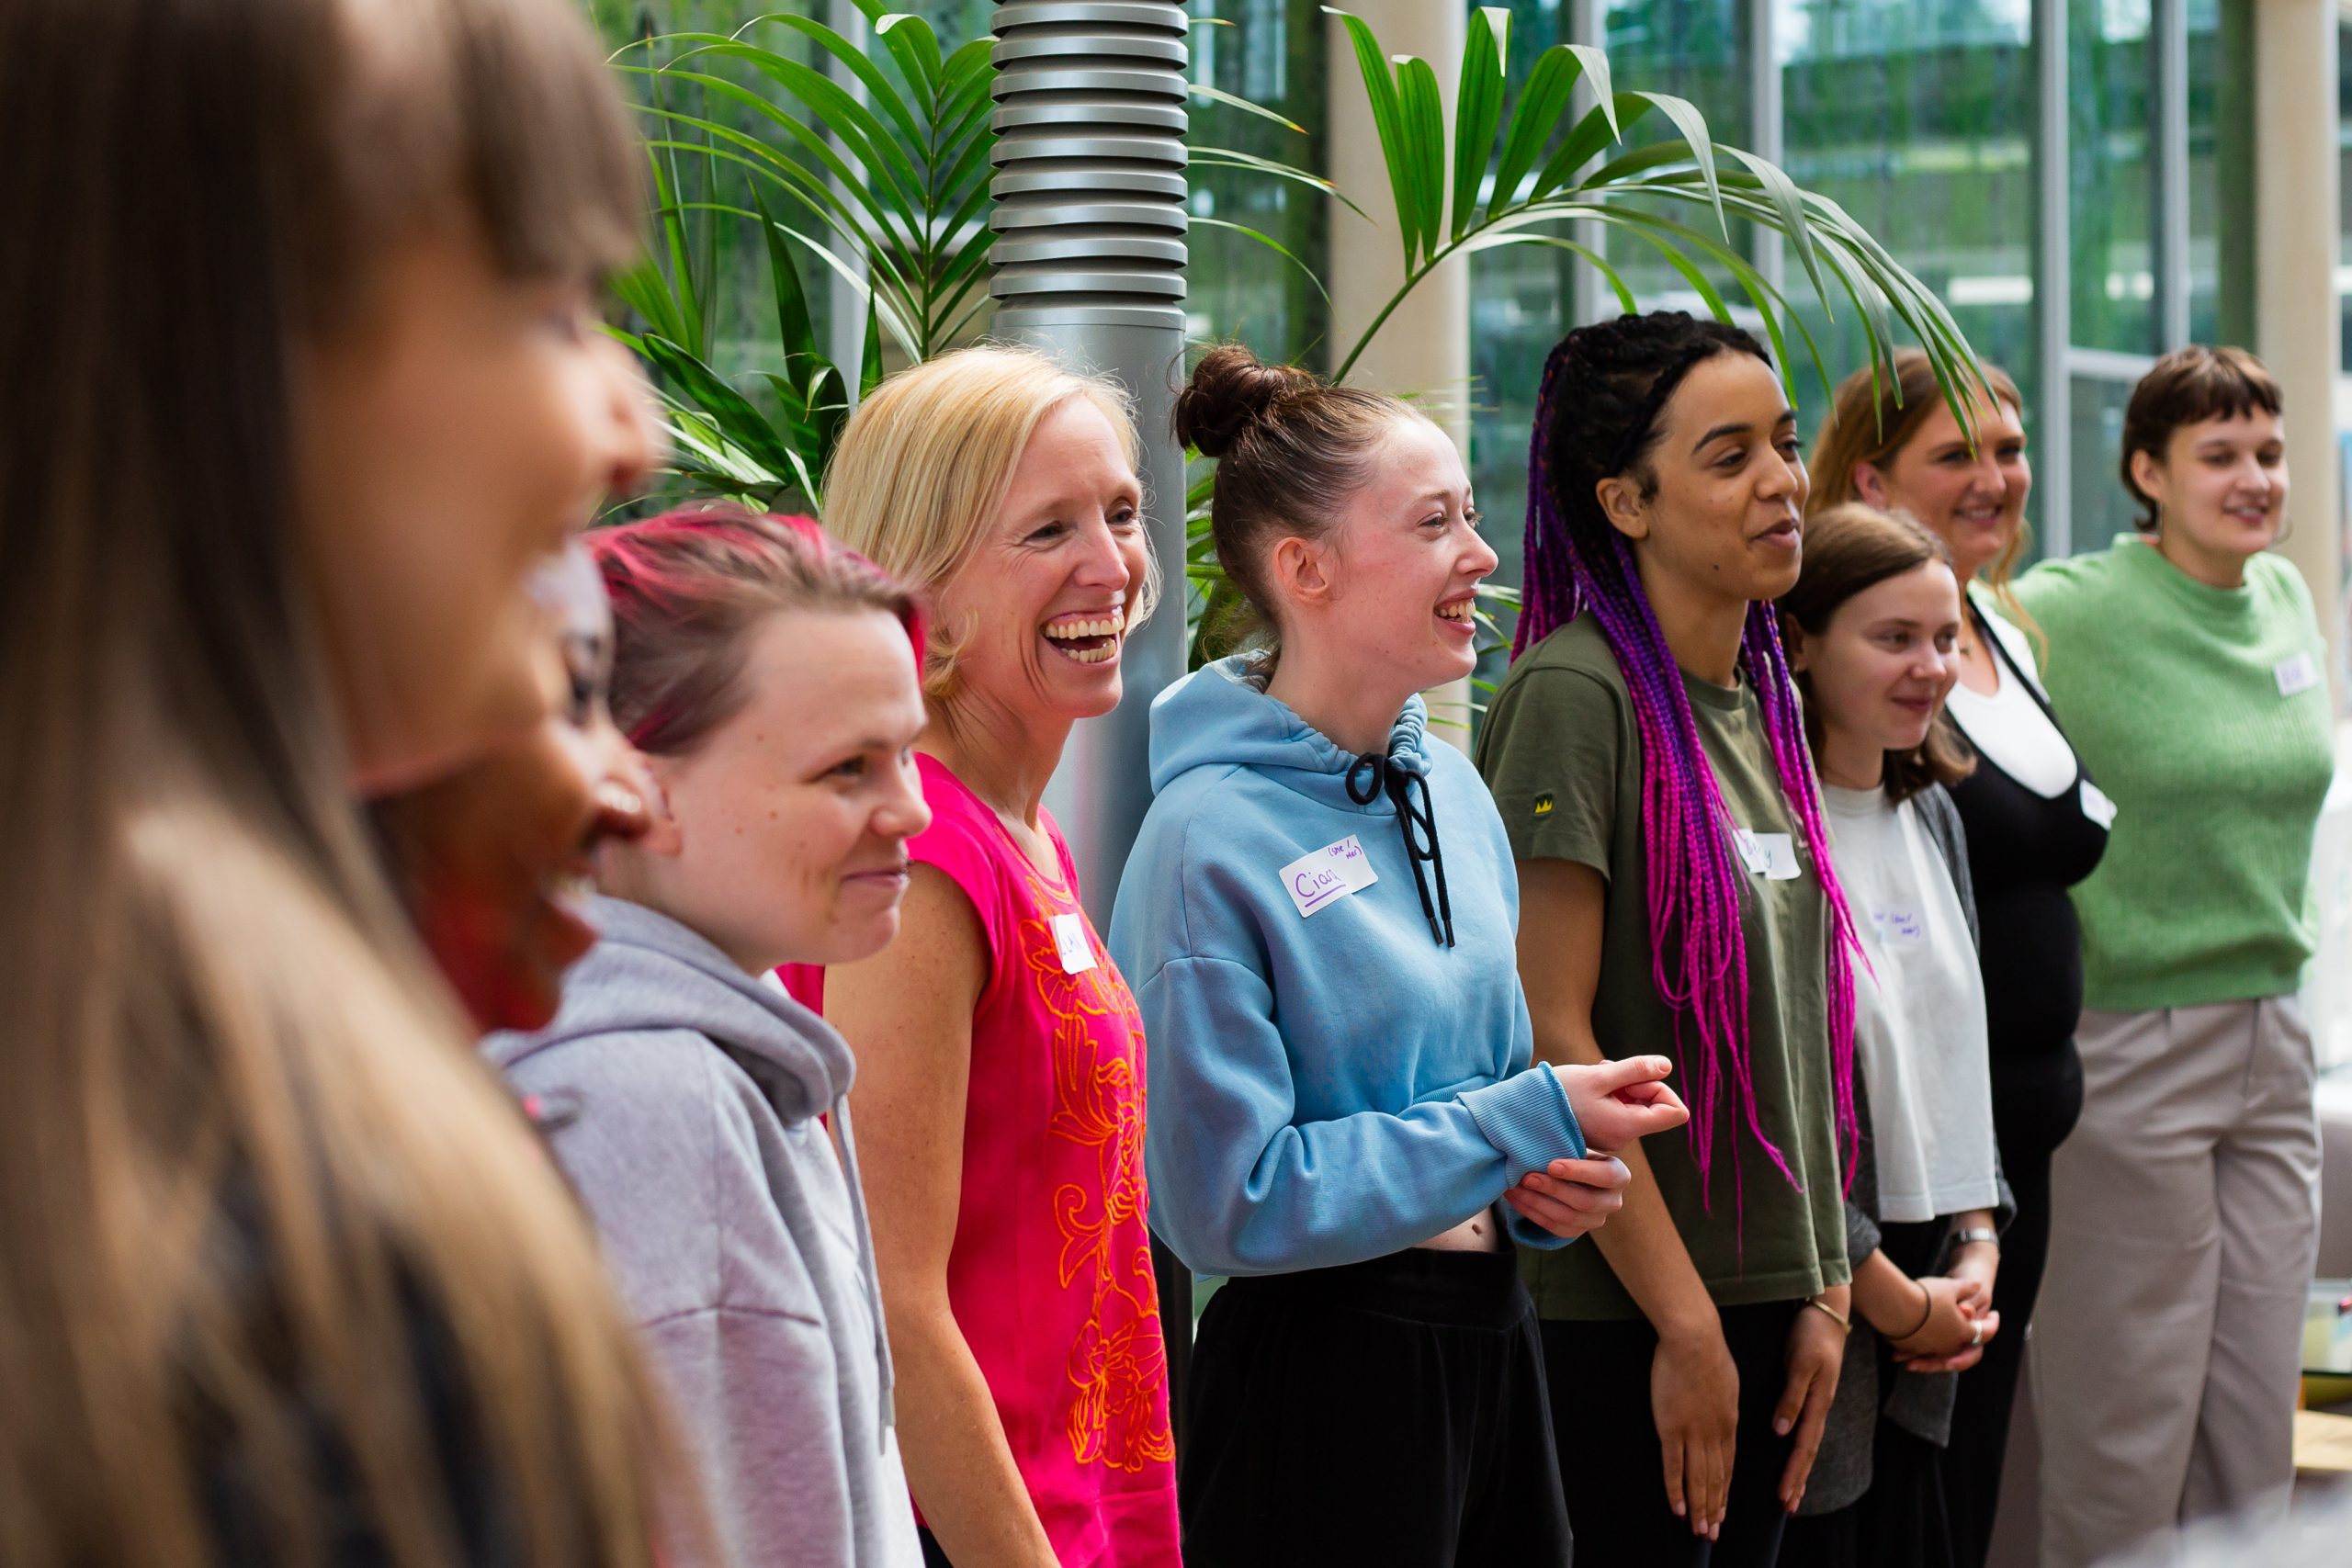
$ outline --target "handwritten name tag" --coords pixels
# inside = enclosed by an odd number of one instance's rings
[[[2279,695],[2283,698],[2294,696],[2317,685],[2320,678],[2317,663],[2310,652],[2298,653],[2278,662],[2274,667],[2274,677]]]
[[[1310,917],[1340,898],[1375,884],[1377,876],[1356,835],[1351,835],[1285,865],[1278,874],[1302,917]]]
[[[1734,829],[1736,848],[1748,872],[1770,880],[1792,880],[1802,875],[1792,836],[1785,833],[1757,833],[1746,829]]]
[[[1083,917],[1074,911],[1052,916],[1050,923],[1063,973],[1073,976],[1095,968],[1097,960],[1088,937]]]
[[[1878,908],[1871,911],[1874,926],[1883,942],[1908,944],[1921,942],[1927,939],[1926,922],[1920,910],[1907,908]]]
[[[2119,812],[2115,803],[2091,781],[2085,779],[2081,784],[2080,805],[2083,815],[2103,829],[2110,829]]]

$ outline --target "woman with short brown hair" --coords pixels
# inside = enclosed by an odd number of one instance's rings
[[[2052,1568],[2075,1568],[2199,1515],[2283,1510],[2290,1483],[2301,1324],[2316,1247],[2318,1145],[2312,1039],[2296,994],[2317,938],[2308,884],[2316,822],[2333,776],[2333,718],[2323,640],[2301,575],[2273,553],[2290,491],[2279,387],[2245,350],[2191,346],[2163,357],[2133,390],[2123,427],[2122,478],[2143,508],[2139,536],[2027,574],[2018,593],[2049,638],[2043,673],[2056,715],[2116,807],[2112,840],[2098,871],[2075,892],[2085,941],[2084,1120],[2055,1159],[2052,1264],[2037,1328],[2036,1377],[2043,1455],[2043,1553]]]

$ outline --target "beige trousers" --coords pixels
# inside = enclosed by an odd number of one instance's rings
[[[2043,1568],[2081,1568],[2198,1517],[2242,1510],[2259,1519],[2283,1512],[2292,1479],[2292,1416],[2299,1388],[2301,1326],[2317,1246],[2319,1156],[2312,1041],[2296,998],[2290,996],[2202,1007],[2127,1013],[2085,1011],[2078,1034],[2086,1087],[2084,1117],[2054,1159],[2052,1255],[2034,1323],[2031,1370],[2041,1441]]]

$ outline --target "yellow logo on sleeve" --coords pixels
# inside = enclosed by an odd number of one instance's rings
[[[1537,795],[1534,800],[1533,808],[1533,815],[1540,818],[1551,814],[1555,806],[1555,796],[1549,793]]]

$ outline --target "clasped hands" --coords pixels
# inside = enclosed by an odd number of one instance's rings
[[[1946,1276],[1921,1278],[1915,1281],[1927,1293],[1927,1316],[1917,1330],[1899,1337],[1888,1337],[1894,1359],[1907,1369],[1920,1372],[1960,1371],[1975,1366],[2000,1327],[2000,1314],[1991,1307],[1998,1255],[1996,1247],[1979,1242],[1960,1247]]]
[[[1554,1160],[1542,1171],[1531,1171],[1503,1197],[1518,1213],[1553,1234],[1571,1240],[1599,1227],[1622,1206],[1631,1171],[1612,1151],[1628,1148],[1642,1137],[1679,1127],[1688,1120],[1687,1109],[1664,1081],[1673,1067],[1665,1056],[1645,1055],[1596,1064],[1553,1066],[1588,1145],[1585,1158]]]

